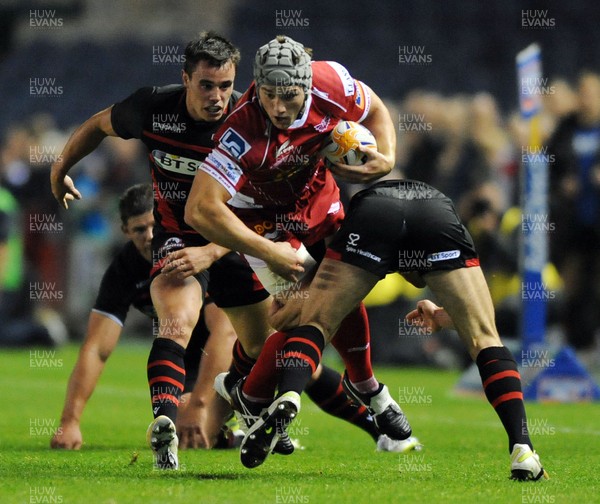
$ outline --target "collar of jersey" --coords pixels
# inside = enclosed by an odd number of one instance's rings
[[[307,120],[310,108],[312,101],[312,93],[310,93],[307,98],[302,116],[293,122],[288,129],[296,129],[304,126]]]

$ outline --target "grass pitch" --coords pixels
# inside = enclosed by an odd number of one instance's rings
[[[158,503],[328,503],[484,503],[581,503],[600,502],[598,470],[600,466],[600,407],[596,404],[527,404],[532,438],[551,479],[534,483],[518,483],[509,480],[509,461],[506,436],[493,410],[483,398],[456,397],[452,391],[460,373],[418,369],[377,369],[377,376],[387,384],[408,415],[415,433],[424,444],[424,450],[412,454],[376,453],[370,437],[355,427],[322,413],[306,398],[298,419],[290,427],[291,436],[298,439],[305,448],[288,457],[271,456],[264,465],[251,471],[242,467],[237,451],[180,451],[180,472],[163,472],[152,470],[152,455],[145,443],[145,432],[151,418],[145,373],[148,345],[124,343],[114,352],[81,421],[85,445],[79,452],[49,450],[49,439],[59,424],[66,383],[79,349],[73,345],[55,351],[41,350],[4,351],[0,356],[0,385],[3,407],[0,441],[0,503]]]

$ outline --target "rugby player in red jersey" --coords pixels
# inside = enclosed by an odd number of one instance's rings
[[[331,172],[350,181],[368,181],[389,173],[395,162],[395,129],[387,109],[379,97],[363,83],[355,79],[337,62],[311,61],[311,56],[301,44],[286,36],[279,36],[258,50],[254,64],[254,82],[242,97],[215,137],[216,147],[199,167],[186,207],[185,221],[215,243],[245,254],[266,289],[273,293],[289,287],[284,280],[297,280],[325,253],[324,239],[335,232],[344,217],[338,188]],[[410,437],[411,429],[401,409],[391,397],[388,389],[375,378],[371,367],[369,334],[365,308],[362,304],[346,318],[332,342],[343,358],[350,382],[376,406],[372,413],[381,432],[396,440],[404,440]],[[336,165],[329,171],[319,154],[324,142],[340,119],[362,122],[375,136],[379,150],[367,150],[367,162],[361,166]],[[222,374],[215,383],[218,392],[238,409],[243,409],[243,392]],[[323,343],[307,336],[296,342],[294,352],[309,353]]]

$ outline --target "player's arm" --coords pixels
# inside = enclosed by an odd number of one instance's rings
[[[337,163],[330,169],[334,174],[344,180],[356,183],[364,183],[372,181],[386,175],[393,169],[396,159],[396,133],[394,124],[387,108],[379,96],[364,84],[362,84],[370,95],[370,106],[369,111],[362,124],[371,131],[377,142],[377,150],[365,148],[360,148],[367,156],[367,161],[362,165],[354,166]]]
[[[369,112],[362,124],[371,131],[377,141],[378,151],[385,159],[384,165],[380,168],[381,175],[385,175],[393,169],[396,159],[396,135],[395,126],[388,110],[381,98],[371,89],[366,86],[371,96],[371,104]]]
[[[87,155],[96,149],[103,139],[108,136],[117,136],[112,126],[111,119],[112,106],[99,112],[87,120],[75,130],[67,142],[59,158],[51,167],[51,186],[54,197],[64,208],[68,208],[68,201],[81,198],[81,194],[75,187],[71,178],[66,174],[74,165]]]
[[[274,272],[289,280],[297,281],[296,275],[304,271],[294,250],[288,242],[274,243],[252,231],[230,210],[226,203],[231,197],[229,191],[217,180],[211,175],[199,169],[196,175],[185,207],[185,222],[209,240],[224,247],[264,260]]]
[[[207,245],[200,247],[188,247],[172,252],[167,255],[165,264],[161,270],[162,274],[168,275],[182,279],[198,274],[207,269],[216,261],[231,251],[229,249],[213,243]]]
[[[65,401],[61,417],[60,427],[51,440],[51,448],[78,449],[82,446],[82,435],[80,429],[80,419],[88,400],[93,392],[107,360],[118,342],[122,328],[117,322],[102,314],[92,311],[89,316],[87,333],[68,383]]]
[[[406,320],[416,325],[429,329],[433,332],[439,331],[441,328],[454,329],[453,321],[445,310],[429,300],[420,300],[417,304],[417,308],[406,315]]]
[[[295,297],[293,296],[288,298],[282,297],[275,297],[269,309],[269,324],[275,329],[279,331],[284,331],[292,329],[300,325],[300,317],[304,300],[305,299],[299,296]]]
[[[213,385],[215,377],[220,373],[227,371],[230,365],[233,345],[236,339],[236,334],[226,314],[211,302],[204,307],[203,317],[209,332],[201,360],[197,379],[189,399],[189,403],[182,413],[179,409],[177,420],[177,430],[180,441],[179,448],[187,448],[212,447],[223,423],[223,417],[214,405],[215,391]]]

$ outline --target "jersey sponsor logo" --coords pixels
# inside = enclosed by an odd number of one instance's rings
[[[171,237],[166,240],[163,245],[162,248],[170,250],[170,249],[183,247],[184,243],[182,239],[178,237]]]
[[[254,225],[254,228],[255,232],[262,236],[271,231],[275,228],[275,226],[273,222],[269,221],[263,221],[262,223]]]
[[[151,156],[154,163],[161,169],[180,174],[193,176],[197,170],[201,163],[201,161],[171,154],[158,150],[153,150]]]
[[[355,84],[354,80],[346,68],[337,62],[329,61],[328,63],[335,71],[338,75],[341,81],[344,91],[345,96],[352,96],[355,91]]]
[[[214,176],[215,171],[218,173],[234,187],[239,181],[243,173],[240,167],[229,159],[226,155],[215,150],[207,157],[207,164],[213,167],[213,171],[209,172]]]
[[[381,262],[381,257],[377,256],[369,251],[364,250],[360,248],[355,248],[354,244],[350,243],[350,238],[348,243],[345,248],[346,252],[356,254],[367,258],[378,263]],[[358,236],[357,240],[361,236],[357,235]]]
[[[321,122],[314,126],[314,129],[319,132],[326,132],[331,122],[331,117],[328,113],[321,121]]]
[[[158,267],[162,268],[163,264],[162,263],[168,254],[172,252],[180,249],[185,248],[185,244],[182,238],[176,237],[169,237],[157,250],[153,250],[152,255],[152,263],[154,267]]]
[[[446,251],[429,254],[426,258],[431,262],[444,261],[458,258],[460,255],[460,250],[452,250],[450,251]]]
[[[220,141],[220,145],[226,150],[233,156],[238,159],[239,159],[250,150],[251,146],[243,137],[232,128],[228,128],[221,137]]]
[[[352,246],[356,246],[359,239],[360,239],[360,235],[356,233],[350,233],[348,237],[348,245]]]

